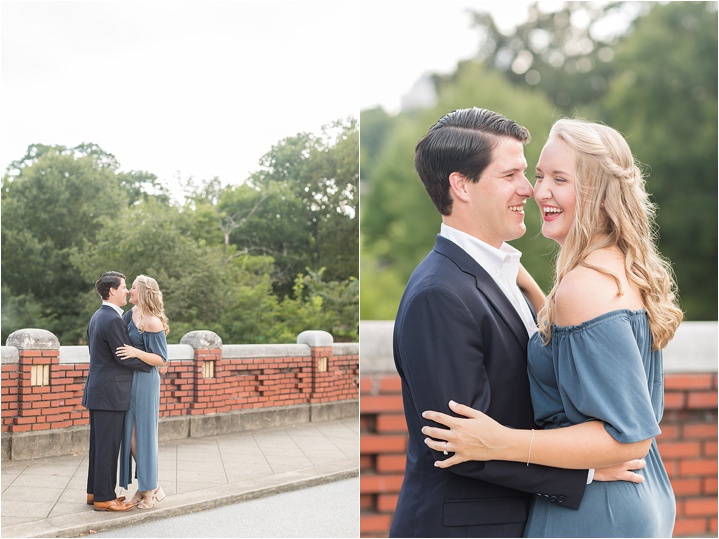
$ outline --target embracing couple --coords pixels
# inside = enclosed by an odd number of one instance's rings
[[[168,320],[164,313],[162,295],[155,279],[142,275],[137,277],[128,291],[123,273],[111,271],[102,274],[94,285],[103,303],[92,317],[87,332],[90,360],[89,372],[81,403],[90,411],[90,433],[87,502],[97,511],[127,511],[135,508],[150,509],[166,495],[158,485],[158,429],[160,386],[160,375],[158,370],[167,360],[167,347],[166,336],[169,332]],[[132,459],[135,459],[138,490],[130,502],[116,495],[118,452],[120,456],[120,484],[125,490],[132,481]],[[128,303],[128,295],[134,307],[125,313],[122,308]]]
[[[443,220],[436,244],[410,277],[395,320],[394,359],[400,376],[409,438],[405,475],[390,533],[394,537],[671,537],[675,514],[675,498],[655,443],[663,410],[662,351],[683,318],[674,295],[675,286],[667,262],[659,255],[653,240],[653,213],[641,173],[623,136],[605,125],[574,119],[560,119],[553,125],[537,164],[534,188],[527,179],[523,146],[531,137],[526,129],[508,118],[487,110],[477,108],[452,111],[437,122],[415,148],[415,168]],[[525,234],[524,205],[533,196],[542,213],[542,235],[559,243],[555,282],[547,297],[519,262],[521,253],[506,243]]]

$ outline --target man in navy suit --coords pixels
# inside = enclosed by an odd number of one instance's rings
[[[129,407],[134,368],[148,373],[151,367],[136,358],[120,359],[116,352],[117,348],[130,343],[127,327],[121,318],[123,306],[127,304],[127,291],[124,274],[116,272],[105,272],[95,283],[96,290],[104,302],[92,317],[87,330],[90,359],[88,378],[84,389],[82,403],[90,412],[90,438],[87,492],[87,503],[97,511],[127,511],[133,509],[134,504],[124,502],[124,497],[116,499],[117,465],[120,445],[122,437],[125,412]]]
[[[442,470],[432,464],[444,455],[427,447],[420,428],[429,423],[420,416],[424,410],[437,410],[452,414],[447,403],[452,399],[480,410],[507,426],[525,429],[535,428],[527,374],[526,351],[529,335],[535,331],[534,312],[516,285],[521,253],[504,242],[519,238],[526,232],[523,207],[534,191],[524,174],[527,166],[522,147],[530,139],[528,131],[513,121],[488,110],[475,108],[454,111],[441,118],[417,144],[414,164],[429,195],[443,219],[434,248],[415,270],[409,281],[399,307],[394,329],[394,359],[401,378],[405,414],[409,433],[405,475],[390,532],[393,537],[522,537],[531,495],[540,495],[570,508],[579,507],[588,477],[588,470],[567,470],[502,461],[467,462]]]

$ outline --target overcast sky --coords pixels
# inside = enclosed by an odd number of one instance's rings
[[[525,20],[529,1],[447,0],[426,1],[390,0],[173,0],[0,0],[0,167],[4,170],[11,161],[21,158],[31,143],[71,146],[91,141],[117,157],[122,169],[151,171],[175,191],[178,178],[208,179],[218,175],[224,184],[239,184],[258,167],[258,161],[281,139],[302,132],[320,133],[321,126],[379,104],[392,113],[398,110],[400,99],[424,72],[450,72],[459,60],[473,56],[479,37],[471,28],[467,8],[492,10],[500,24],[513,25]]]

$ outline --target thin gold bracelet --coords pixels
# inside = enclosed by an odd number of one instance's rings
[[[532,429],[532,433],[530,441],[528,457],[527,464],[528,467],[530,463],[530,461],[532,447],[535,431],[535,429]]]

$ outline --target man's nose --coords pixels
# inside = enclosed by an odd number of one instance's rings
[[[534,196],[534,191],[531,184],[525,175],[518,190],[518,194],[527,198]]]

